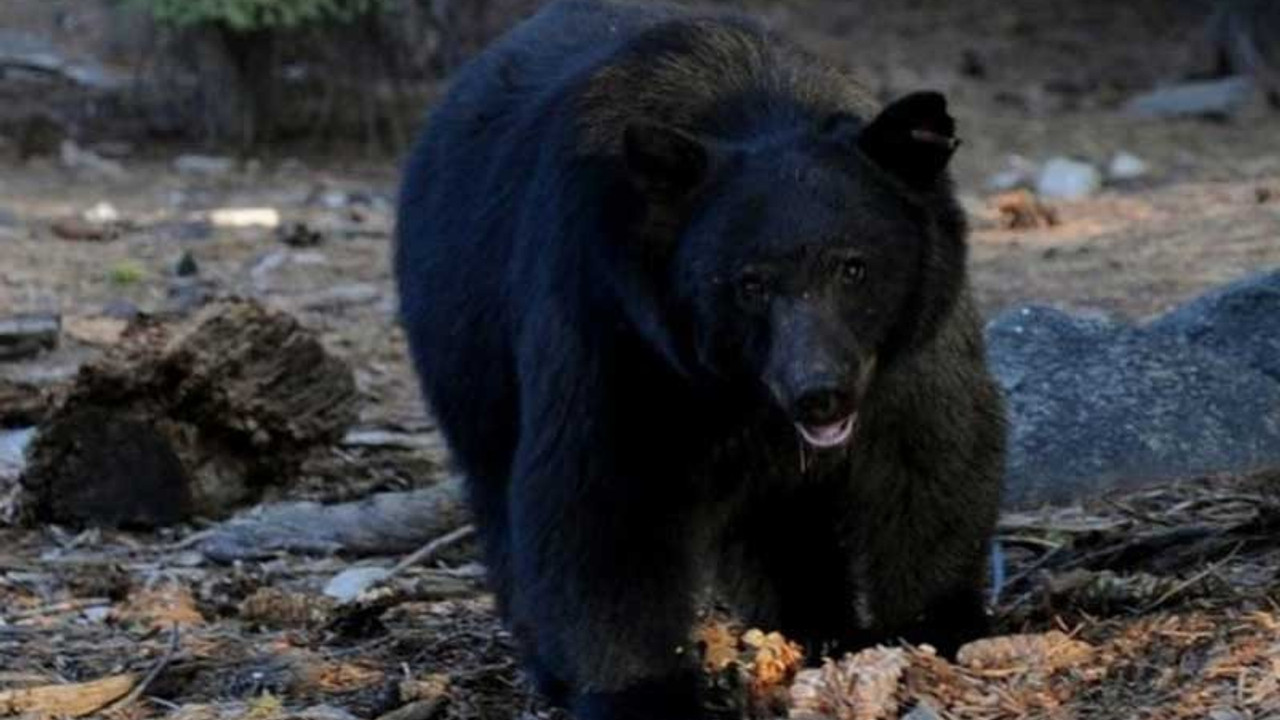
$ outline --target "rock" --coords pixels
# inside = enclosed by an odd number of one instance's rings
[[[1101,188],[1102,180],[1100,173],[1091,164],[1063,157],[1055,157],[1047,162],[1042,168],[1036,181],[1036,193],[1042,198],[1052,200],[1081,200],[1093,195]]]
[[[274,208],[266,207],[244,207],[240,208],[223,208],[212,210],[209,214],[209,219],[215,227],[240,228],[249,228],[258,227],[272,229],[279,227],[281,223],[281,217],[279,211]]]
[[[379,567],[354,567],[342,571],[328,582],[323,590],[324,595],[335,599],[341,602],[349,602],[356,599],[360,594],[389,575],[388,569]]]
[[[992,368],[1007,397],[1011,428],[1006,484],[1006,506],[1014,509],[1046,503],[1070,502],[1109,491],[1131,489],[1164,480],[1185,479],[1216,472],[1244,472],[1280,464],[1280,385],[1257,370],[1163,332],[1139,328],[1103,319],[1074,316],[1050,308],[1031,306],[1002,313],[987,328],[988,350]]]
[[[1128,115],[1141,118],[1207,117],[1223,118],[1231,116],[1242,107],[1254,90],[1254,80],[1245,76],[1232,76],[1226,78],[1184,83],[1156,89],[1133,98],[1124,105],[1123,112]]]
[[[1147,165],[1143,160],[1128,152],[1119,152],[1113,157],[1108,166],[1107,179],[1113,182],[1123,182],[1136,180],[1146,175],[1148,169]]]
[[[212,177],[222,176],[231,173],[235,168],[235,160],[227,157],[192,154],[183,154],[175,158],[172,163],[174,170],[180,174],[186,175]]]
[[[1021,188],[1030,188],[1034,186],[1038,171],[1036,164],[1025,157],[1017,154],[1006,157],[1004,168],[999,171],[988,179],[987,186],[990,191],[997,192],[1003,192]]]
[[[34,356],[44,351],[56,348],[61,334],[61,317],[55,314],[41,314],[39,315],[18,315],[0,318],[0,360],[15,360]]]
[[[35,428],[25,428],[14,430],[0,430],[0,488],[18,479],[25,464],[25,451],[35,434]]]
[[[50,229],[54,235],[61,239],[76,241],[103,242],[113,240],[119,237],[119,229],[117,225],[92,222],[79,217],[69,217],[56,220],[51,224]]]
[[[20,226],[20,221],[17,215],[13,212],[0,206],[0,228],[16,228]]]
[[[92,151],[82,148],[72,140],[66,139],[61,142],[60,149],[60,157],[62,165],[68,169],[86,172],[93,175],[114,180],[118,180],[126,178],[128,174],[121,163],[103,157]]]
[[[117,223],[121,221],[121,216],[117,209],[111,204],[105,201],[101,201],[84,212],[83,217],[87,222],[98,225],[107,225]]]
[[[1203,349],[1223,356],[1266,375],[1280,383],[1280,270],[1267,273],[1249,276],[1201,296],[1173,310],[1150,325],[1151,332],[1181,339]]]
[[[346,193],[338,190],[328,190],[317,193],[316,203],[322,207],[332,210],[336,210],[346,208],[349,202],[349,198]]]

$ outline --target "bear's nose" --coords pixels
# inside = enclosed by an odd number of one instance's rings
[[[795,420],[806,425],[817,426],[828,425],[842,420],[853,412],[850,394],[840,388],[832,386],[805,391],[795,402]]]

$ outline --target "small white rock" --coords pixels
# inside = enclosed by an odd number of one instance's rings
[[[35,437],[35,428],[27,428],[18,430],[6,431],[0,431],[0,482],[8,482],[16,480],[21,474],[25,464],[25,451]]]
[[[104,225],[119,222],[121,218],[120,214],[116,208],[108,202],[101,201],[83,213],[84,219],[91,223]]]
[[[995,192],[1003,192],[1019,188],[1025,188],[1030,189],[1034,184],[1038,169],[1034,162],[1021,155],[1014,154],[1007,156],[1003,168],[988,179],[987,185],[989,190]]]
[[[328,209],[334,210],[341,209],[347,206],[349,202],[347,194],[344,192],[336,190],[330,190],[322,193],[319,199],[321,205]]]
[[[363,592],[388,576],[390,570],[380,567],[355,567],[342,571],[327,582],[322,594],[342,602],[351,602]]]
[[[1113,181],[1125,181],[1138,179],[1146,174],[1148,169],[1147,164],[1140,158],[1130,153],[1122,151],[1116,154],[1109,163],[1107,174],[1109,179]]]
[[[221,208],[213,210],[209,214],[210,222],[219,227],[242,228],[258,227],[272,229],[277,228],[281,223],[281,217],[279,211],[274,208],[266,207],[248,207],[236,208]]]
[[[1091,164],[1062,157],[1055,157],[1047,162],[1042,168],[1036,183],[1036,193],[1044,199],[1057,200],[1080,200],[1091,196],[1100,189],[1102,182],[1101,174]]]
[[[86,620],[92,623],[103,623],[107,621],[111,615],[112,609],[110,605],[98,605],[88,607],[83,610],[83,614]]]

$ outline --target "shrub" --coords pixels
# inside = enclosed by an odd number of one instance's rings
[[[208,24],[222,25],[236,32],[251,32],[282,28],[294,28],[308,24],[335,22],[348,22],[378,9],[386,0],[126,0],[129,4],[142,8],[158,21],[181,27]]]

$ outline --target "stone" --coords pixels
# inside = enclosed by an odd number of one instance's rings
[[[1039,169],[1035,163],[1022,155],[1007,155],[1003,168],[988,179],[987,188],[993,192],[1004,192],[1020,188],[1028,189],[1034,186]]]
[[[35,428],[23,428],[15,430],[0,430],[0,486],[16,481],[20,475],[25,464],[25,452],[35,435]]]
[[[1148,173],[1148,166],[1142,159],[1130,153],[1122,151],[1116,154],[1109,163],[1107,171],[1107,179],[1113,182],[1125,182],[1140,179]]]
[[[1203,349],[1223,356],[1268,376],[1280,383],[1280,269],[1272,272],[1252,275],[1209,292],[1182,305],[1150,324],[1151,332],[1181,339]]]
[[[331,579],[323,589],[323,594],[344,603],[355,600],[360,594],[385,578],[389,576],[389,570],[381,567],[354,567],[342,571]]]
[[[1099,318],[1082,317],[1047,307],[1031,306],[1005,312],[988,324],[987,337],[990,365],[1006,395],[1011,423],[1006,483],[1006,507],[1017,509],[1048,503],[1067,503],[1113,491],[1134,489],[1162,481],[1190,478],[1220,472],[1245,472],[1280,465],[1280,383],[1228,355],[1211,351],[1168,333]]]
[[[1255,89],[1255,82],[1247,76],[1232,76],[1219,79],[1183,83],[1155,89],[1131,99],[1124,105],[1123,112],[1133,117],[1144,118],[1211,117],[1224,118],[1233,115],[1243,106]]]
[[[87,222],[99,225],[107,225],[120,222],[122,218],[118,210],[110,202],[100,201],[83,213],[83,217]]]
[[[1055,157],[1047,162],[1042,168],[1036,180],[1036,193],[1042,198],[1049,200],[1082,200],[1094,194],[1101,188],[1102,178],[1098,170],[1091,164],[1063,157]]]

